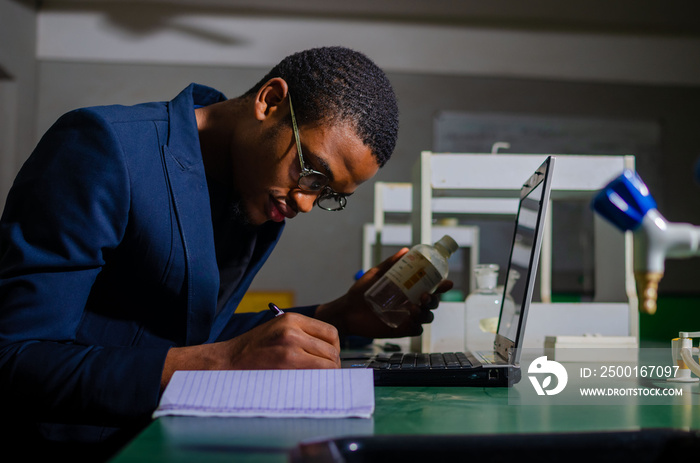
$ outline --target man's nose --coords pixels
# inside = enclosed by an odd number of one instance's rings
[[[311,211],[318,196],[318,193],[303,191],[296,191],[294,197],[299,212],[307,213]]]

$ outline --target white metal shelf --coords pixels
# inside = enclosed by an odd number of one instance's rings
[[[413,232],[413,243],[432,243],[435,214],[448,212],[455,215],[484,214],[484,210],[500,211],[493,205],[500,204],[506,212],[509,200],[517,202],[522,183],[549,155],[512,154],[439,153],[424,151],[414,169],[411,212]],[[595,282],[594,302],[625,302],[629,304],[629,335],[638,337],[638,318],[635,286],[632,268],[632,234],[621,234],[603,221],[594,216],[595,252],[594,276]],[[625,169],[634,169],[634,156],[556,155],[558,159],[553,179],[551,199],[589,198]],[[542,249],[540,264],[540,278],[541,298],[543,303],[551,303],[552,244],[552,218],[550,206]],[[427,325],[421,340],[413,343],[414,350],[428,351],[431,345],[431,327]]]

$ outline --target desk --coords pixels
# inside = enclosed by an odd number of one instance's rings
[[[351,435],[428,434],[472,434],[535,433],[634,430],[649,428],[700,429],[700,384],[683,385],[684,396],[671,398],[666,405],[625,404],[621,405],[555,405],[549,406],[509,404],[509,390],[505,388],[389,387],[375,387],[376,410],[372,419],[316,419],[214,418],[165,417],[155,421],[113,459],[113,463],[140,462],[156,463],[161,462],[288,462],[287,452],[303,440]],[[524,374],[519,387],[531,386]],[[656,387],[670,387],[669,383],[657,383]],[[570,378],[570,385],[575,386],[576,382]]]

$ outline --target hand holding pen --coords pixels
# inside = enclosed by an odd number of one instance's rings
[[[323,369],[340,367],[340,344],[337,329],[328,323],[291,311],[286,313],[277,307],[273,302],[267,306],[276,315],[271,319],[242,334],[223,341],[199,345],[174,347],[169,350],[163,370],[161,386],[165,388],[175,370],[248,370],[271,369]]]
[[[279,320],[283,322],[289,321],[292,325],[304,320],[304,324],[299,326],[304,334],[304,338],[313,343],[303,349],[305,353],[322,358],[332,358],[337,367],[340,366],[339,353],[339,343],[337,330],[331,328],[332,332],[328,332],[329,325],[314,319],[293,313],[290,313],[290,320]],[[286,313],[271,301],[268,305],[269,310],[273,312],[275,320]],[[332,346],[332,355],[326,347]],[[288,350],[287,353],[292,352]]]

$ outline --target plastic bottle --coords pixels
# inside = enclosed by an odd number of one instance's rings
[[[418,304],[422,293],[432,293],[438,285],[448,274],[448,259],[460,246],[449,235],[445,235],[433,245],[421,244],[414,246],[396,263],[365,293],[365,297],[379,317],[388,325],[395,328],[403,322],[409,315],[409,309],[412,304]]]
[[[498,264],[478,264],[474,268],[476,287],[465,300],[465,350],[492,350],[495,337],[494,334],[497,328],[503,293],[502,287],[497,287],[497,283],[499,268]]]

